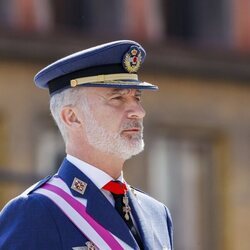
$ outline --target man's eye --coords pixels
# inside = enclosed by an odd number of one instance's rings
[[[110,99],[114,100],[121,100],[122,98],[122,96],[115,96]]]

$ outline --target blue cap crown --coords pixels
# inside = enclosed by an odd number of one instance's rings
[[[79,86],[84,86],[89,87],[93,86],[101,87],[124,88],[149,89],[154,90],[158,89],[158,87],[149,83],[143,82],[138,79],[137,72],[144,61],[146,54],[145,50],[143,49],[141,45],[133,41],[125,40],[121,40],[86,49],[63,58],[49,65],[36,74],[34,80],[37,87],[44,88],[48,88],[51,95],[52,95],[68,88],[73,88]]]

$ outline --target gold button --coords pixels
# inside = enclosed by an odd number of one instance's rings
[[[78,83],[77,80],[71,80],[70,84],[71,82],[71,87],[76,87]]]

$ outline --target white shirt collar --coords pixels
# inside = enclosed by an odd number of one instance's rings
[[[103,171],[81,160],[71,155],[67,154],[66,159],[74,165],[90,179],[96,186],[100,189],[111,180],[115,180],[113,178]],[[123,177],[123,173],[121,173],[121,175],[117,180],[124,182]]]

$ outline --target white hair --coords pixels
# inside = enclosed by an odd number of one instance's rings
[[[86,94],[85,96],[84,93],[86,92],[81,90],[84,88],[70,88],[55,94],[51,97],[50,102],[50,110],[55,122],[59,129],[61,133],[65,143],[68,141],[68,132],[67,128],[61,118],[61,112],[62,108],[67,106],[70,107],[74,107],[78,105],[79,101],[81,101],[81,103],[87,102]]]

